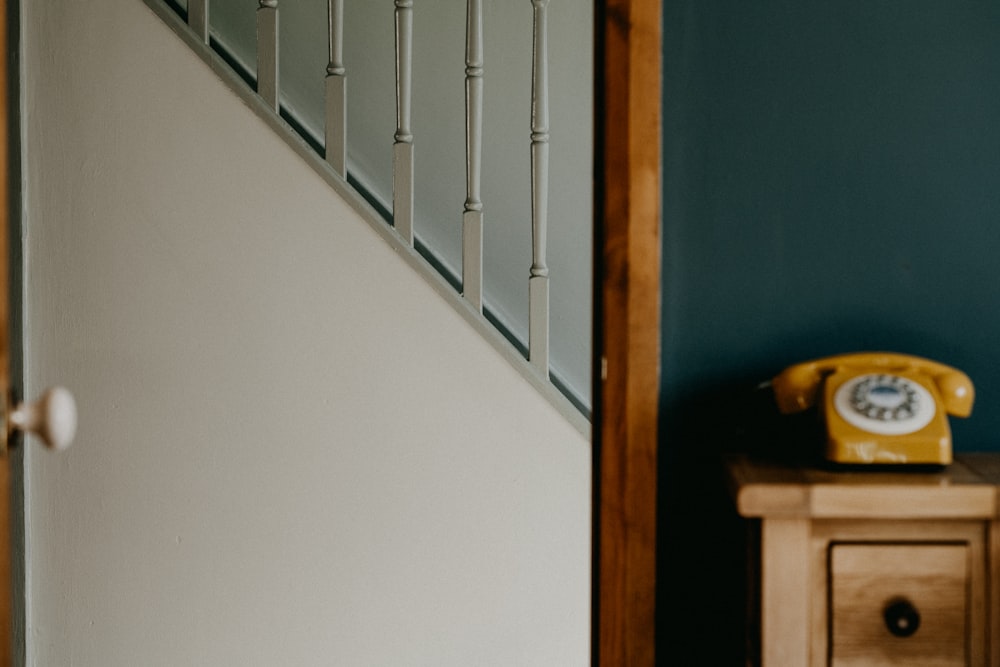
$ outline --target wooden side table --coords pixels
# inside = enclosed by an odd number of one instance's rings
[[[725,463],[738,513],[749,520],[751,540],[751,631],[760,642],[750,661],[768,667],[920,665],[932,666],[1000,667],[1000,513],[999,508],[1000,454],[958,455],[955,463],[940,471],[845,472],[733,457]]]

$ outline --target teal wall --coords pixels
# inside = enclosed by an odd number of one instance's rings
[[[718,453],[728,450],[811,452],[812,421],[776,417],[768,391],[755,388],[792,362],[837,353],[878,348],[927,356],[966,370],[975,383],[978,398],[971,418],[952,421],[956,451],[1000,449],[1000,120],[1000,2],[965,0],[666,0],[664,43],[663,351],[661,390],[662,476],[665,490],[661,499],[661,609],[687,608],[686,622],[670,626],[660,615],[661,651],[701,656],[692,664],[726,664],[732,653],[709,663],[703,650],[729,652],[724,642],[703,643],[694,631],[727,618],[726,633],[743,615],[729,603],[741,580],[739,542],[720,526],[735,527],[717,470]],[[722,571],[708,566],[708,556],[726,558]]]

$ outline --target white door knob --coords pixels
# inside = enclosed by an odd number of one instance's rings
[[[48,448],[56,450],[64,449],[70,445],[75,435],[77,424],[77,413],[75,401],[71,393],[63,387],[54,387],[45,391],[35,403],[20,403],[12,412],[9,419],[12,428],[36,435]]]

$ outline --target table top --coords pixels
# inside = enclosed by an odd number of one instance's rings
[[[726,458],[725,464],[730,490],[740,515],[749,518],[984,519],[1000,519],[1000,454],[956,454],[954,464],[935,469],[886,468],[868,469],[824,467],[813,467],[737,455]]]

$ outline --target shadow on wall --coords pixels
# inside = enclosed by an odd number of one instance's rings
[[[748,524],[737,513],[726,488],[722,464],[723,454],[741,452],[790,460],[809,461],[817,450],[811,446],[821,434],[813,410],[789,417],[778,414],[770,388],[746,383],[730,385],[682,397],[662,412],[674,418],[662,425],[661,445],[660,512],[658,543],[658,652],[672,664],[699,665],[744,665],[748,598],[747,553]]]

